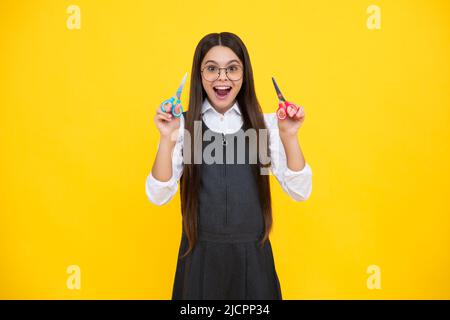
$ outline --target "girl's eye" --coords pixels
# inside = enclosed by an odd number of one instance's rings
[[[209,72],[217,72],[217,67],[213,66],[208,66],[207,69]]]

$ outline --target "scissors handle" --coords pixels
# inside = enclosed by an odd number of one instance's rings
[[[287,117],[287,113],[285,104],[281,101],[279,102],[279,106],[276,113],[277,117],[281,120],[283,120]]]
[[[182,107],[180,99],[177,99],[176,103],[173,104],[171,110],[172,115],[177,118],[181,116],[183,112],[183,107]],[[178,106],[178,111],[177,109]]]
[[[175,97],[171,97],[171,98],[164,100],[161,104],[161,110],[166,113],[170,113],[175,117],[179,117],[181,116],[183,112],[183,108],[181,104],[181,101]]]
[[[298,109],[297,105],[287,101],[279,101],[279,106],[276,113],[278,118],[281,120],[282,120],[289,116],[290,117],[291,117],[297,113]]]

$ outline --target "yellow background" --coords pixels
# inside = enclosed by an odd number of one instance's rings
[[[225,1],[109,1],[105,0],[43,1],[11,1],[0,1],[0,298],[76,298],[170,299],[181,230],[180,202],[178,193],[168,205],[161,207],[151,204],[145,196],[145,179],[151,169],[159,137],[152,118],[160,102],[174,93],[184,72],[190,71],[195,45],[209,32],[231,31],[239,35],[247,46],[253,64],[257,94],[265,112],[274,112],[278,105],[270,77],[275,75],[286,97],[305,106],[307,117],[299,135],[305,156],[313,171],[313,193],[307,202],[293,202],[272,177],[274,228],[271,239],[284,299],[337,299],[450,298],[449,214],[450,114],[449,70],[450,1],[386,1]],[[381,30],[368,30],[366,8],[373,3],[381,7]],[[81,8],[81,30],[68,30],[66,8],[73,3]],[[66,285],[68,265],[81,267],[81,290],[69,290]],[[366,284],[370,264],[381,268],[381,290],[369,290]],[[181,98],[187,105],[188,89]]]

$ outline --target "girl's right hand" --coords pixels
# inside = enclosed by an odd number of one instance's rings
[[[160,133],[161,138],[169,138],[175,142],[178,135],[172,137],[172,135],[176,130],[178,133],[178,130],[180,126],[180,119],[179,117],[175,117],[170,113],[161,111],[161,107],[157,107],[157,112],[154,118],[154,121]]]

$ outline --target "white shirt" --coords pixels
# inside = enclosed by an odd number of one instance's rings
[[[304,201],[309,198],[312,190],[312,170],[306,162],[303,169],[296,171],[290,170],[287,166],[287,161],[285,151],[279,135],[278,126],[278,120],[275,113],[264,114],[265,125],[269,131],[269,143],[271,166],[271,171],[279,182],[282,188],[290,197],[296,201]],[[178,183],[183,171],[183,158],[182,153],[184,130],[184,117],[180,116],[180,128],[177,141],[173,150],[172,159],[172,177],[167,181],[159,181],[150,173],[146,180],[146,193],[150,201],[157,205],[163,205],[170,201],[176,193],[178,189]],[[206,97],[202,106],[202,118],[208,128],[215,132],[230,134],[237,132],[241,128],[243,121],[239,105],[237,102],[228,110],[223,115],[214,109]]]

